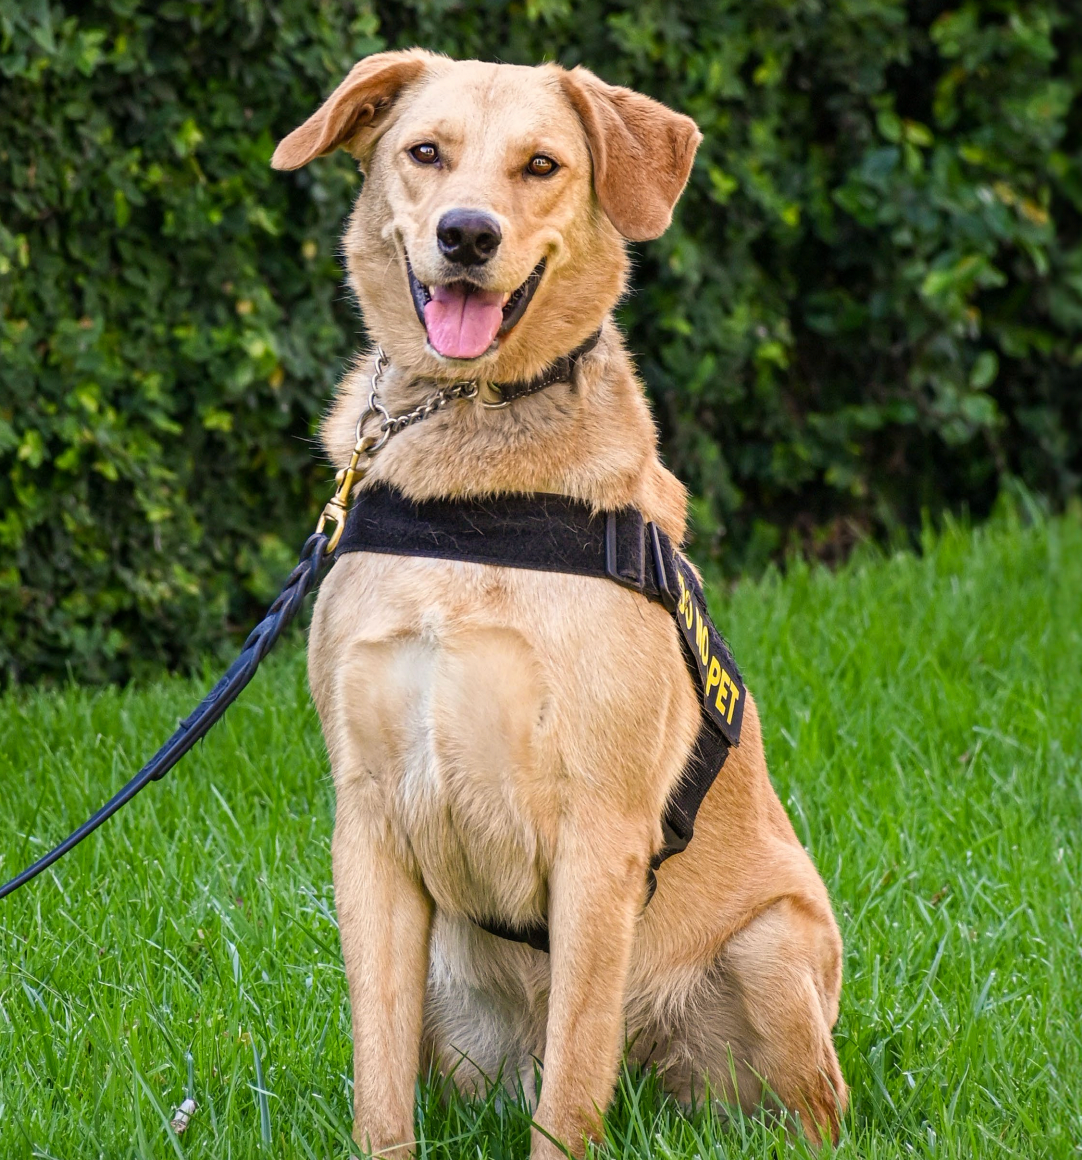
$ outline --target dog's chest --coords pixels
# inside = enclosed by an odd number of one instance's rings
[[[417,586],[416,575],[433,572],[422,563],[405,564],[392,585],[383,561],[367,559],[359,570],[379,580],[353,626],[356,635],[343,650],[337,667],[346,691],[341,701],[350,759],[335,764],[341,792],[343,768],[372,780],[391,830],[420,872],[430,893],[443,909],[472,916],[537,916],[543,912],[560,792],[558,745],[553,728],[556,711],[552,676],[534,638],[517,624],[518,615],[508,612],[497,583],[471,584],[461,576],[440,586],[454,598],[434,597],[431,585]],[[322,647],[313,627],[313,648]]]
[[[546,762],[544,682],[528,644],[513,629],[479,628],[449,636],[421,634],[398,641],[388,666],[401,692],[398,727],[383,719],[381,730],[397,732],[397,752],[381,765],[392,817],[408,842],[429,889],[442,907],[479,915],[517,913],[537,908],[547,876],[549,837],[545,820],[554,816],[552,776]]]
[[[413,560],[365,554],[344,557],[328,578],[320,595],[310,645],[312,684],[328,736],[339,794],[364,785],[365,811],[378,811],[441,908],[466,916],[524,922],[542,917],[561,819],[576,815],[596,825],[610,808],[616,817],[638,809],[654,821],[680,768],[683,736],[693,737],[697,714],[673,626],[664,611],[608,581],[423,559]],[[677,726],[672,750],[664,743]]]

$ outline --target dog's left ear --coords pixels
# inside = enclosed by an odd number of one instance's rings
[[[361,60],[313,115],[278,144],[270,162],[274,169],[295,170],[343,145],[361,161],[378,135],[377,128],[385,120],[384,116],[404,88],[419,79],[435,56],[423,50],[412,49],[403,51],[378,53]]]
[[[566,94],[584,126],[593,164],[594,185],[600,204],[619,232],[631,241],[655,239],[669,227],[673,209],[687,181],[695,153],[702,136],[693,119],[673,111],[653,99],[626,88],[608,85],[587,69],[579,67],[559,75]]]

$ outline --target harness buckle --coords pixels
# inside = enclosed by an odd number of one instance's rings
[[[606,512],[605,541],[605,569],[607,577],[620,585],[640,593],[645,589],[645,558],[644,531],[642,517],[636,510],[630,509],[628,513],[634,520],[635,531],[633,551],[635,558],[632,562],[635,571],[622,571],[619,566],[619,544],[617,512],[613,511]]]
[[[651,521],[647,525],[652,553],[656,584],[661,602],[665,608],[670,614],[674,613],[677,605],[677,600],[668,583],[665,561],[657,525]]]

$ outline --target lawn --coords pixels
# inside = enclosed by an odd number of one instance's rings
[[[760,705],[773,780],[830,888],[846,943],[846,977],[836,1041],[853,1099],[837,1155],[848,1157],[1068,1156],[1082,1153],[1082,895],[1082,520],[1077,513],[1052,522],[1007,514],[977,532],[951,526],[918,555],[862,553],[838,573],[800,566],[721,596],[713,606]],[[197,752],[48,874],[0,906],[0,1157],[319,1157],[348,1155],[351,1068],[348,1007],[330,884],[332,793],[299,645],[286,645]],[[15,692],[0,701],[0,877],[6,878],[83,819],[135,770],[196,698],[204,682],[171,679],[122,691]],[[806,1155],[761,1117],[725,1123],[706,1110],[687,1116],[660,1095],[650,1075],[623,1075],[604,1156],[711,1157]],[[425,1157],[525,1157],[528,1118],[512,1100],[465,1104],[422,1084],[417,1121]],[[177,1139],[166,1123],[190,1087],[199,1106],[186,1133]]]

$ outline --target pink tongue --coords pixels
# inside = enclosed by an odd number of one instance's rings
[[[456,358],[474,358],[483,354],[494,340],[502,321],[502,308],[506,301],[506,295],[492,291],[483,291],[454,284],[449,286],[434,286],[429,289],[433,297],[425,305],[424,314],[429,340],[434,348],[443,356]]]

